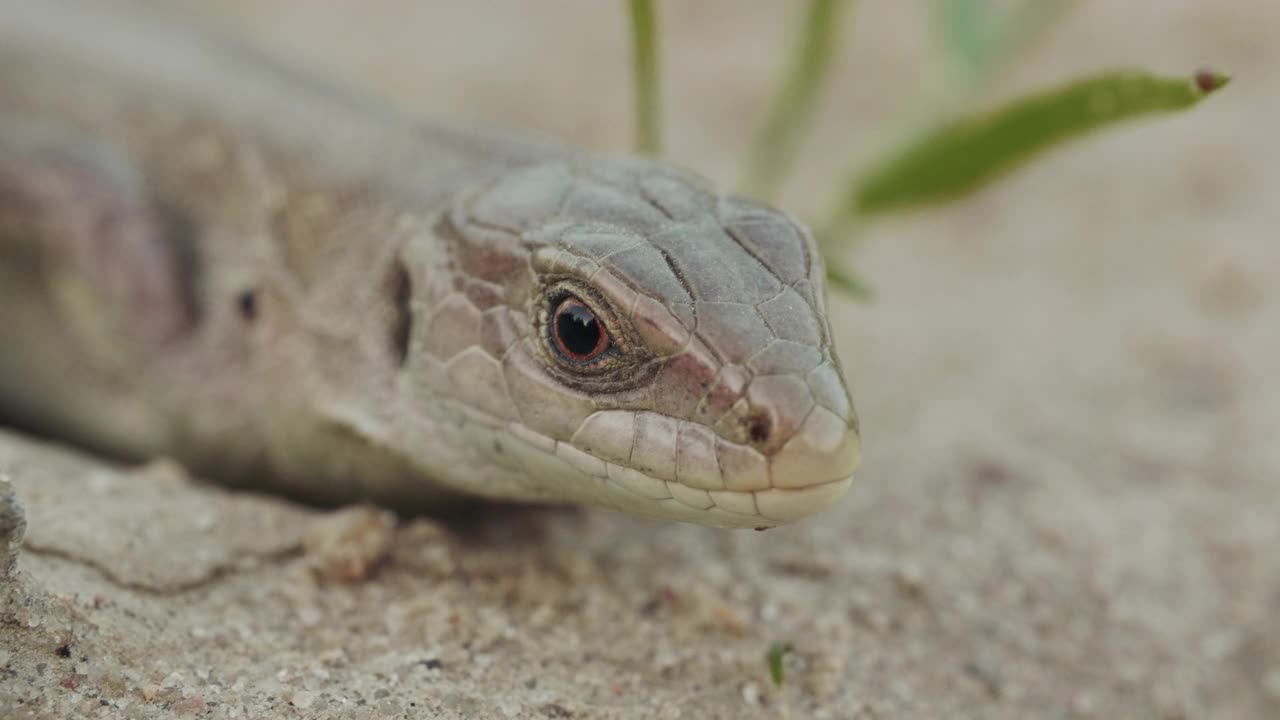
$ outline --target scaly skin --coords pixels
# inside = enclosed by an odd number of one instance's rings
[[[331,503],[365,498],[416,510],[457,494],[528,500],[596,503],[643,515],[732,527],[772,526],[817,512],[842,495],[860,458],[858,428],[825,317],[823,267],[809,232],[785,214],[739,197],[718,194],[690,173],[642,159],[594,157],[564,148],[431,126],[285,71],[234,43],[183,23],[96,2],[0,0],[0,412],[13,422],[123,457],[172,456],[206,477]],[[607,351],[589,362],[573,362],[554,345],[548,326],[566,296],[583,303],[607,332]]]

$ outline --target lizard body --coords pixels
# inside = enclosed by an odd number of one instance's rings
[[[204,477],[329,502],[369,499],[407,509],[427,508],[453,495],[602,504],[641,514],[723,526],[769,526],[811,514],[844,493],[859,458],[857,425],[825,318],[822,262],[807,230],[777,210],[712,190],[701,178],[664,164],[631,158],[601,158],[568,148],[433,125],[325,85],[185,20],[112,3],[0,1],[0,265],[0,418],[124,458],[175,457]]]

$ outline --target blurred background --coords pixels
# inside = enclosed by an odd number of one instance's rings
[[[1206,65],[1232,74],[1232,85],[1189,112],[1121,127],[1059,149],[961,203],[875,221],[846,258],[877,290],[870,304],[832,295],[833,326],[862,420],[866,461],[847,500],[818,519],[761,534],[661,525],[601,511],[547,515],[536,533],[521,525],[457,543],[458,566],[484,568],[500,591],[456,576],[409,592],[462,599],[452,633],[493,621],[512,630],[484,662],[448,632],[432,640],[463,654],[421,692],[467,699],[477,718],[501,709],[569,707],[575,717],[1280,718],[1280,346],[1280,140],[1280,4],[1270,0],[1083,0],[971,99],[975,108],[1103,68],[1132,67],[1179,75]],[[624,3],[568,0],[457,2],[281,0],[183,1],[191,10],[310,70],[429,116],[500,127],[610,152],[626,152],[632,137],[629,41]],[[797,17],[799,3],[661,2],[666,158],[732,186],[762,117]],[[854,164],[876,158],[955,77],[938,48],[936,16],[925,2],[863,0],[854,6],[829,92],[780,205],[809,218],[820,216]],[[788,685],[770,686],[762,653],[774,641],[791,645]],[[363,598],[379,614],[387,599],[374,593]]]

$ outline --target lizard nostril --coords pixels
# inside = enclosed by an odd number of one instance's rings
[[[752,444],[757,446],[765,444],[768,440],[772,432],[773,426],[772,420],[768,414],[764,412],[759,412],[754,414],[747,419],[747,434]]]

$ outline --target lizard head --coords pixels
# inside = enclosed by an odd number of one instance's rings
[[[590,502],[638,514],[719,526],[769,527],[812,514],[844,495],[860,458],[858,422],[843,379],[825,312],[823,265],[809,231],[785,214],[737,196],[716,194],[699,178],[661,163],[617,157],[538,165],[511,171],[459,200],[434,228],[449,257],[433,271],[450,279],[434,283],[426,305],[436,309],[409,356],[430,380],[431,403],[441,398],[478,431],[466,435],[486,463],[510,469],[502,478],[485,479],[492,491],[463,476],[448,481],[471,492]]]

